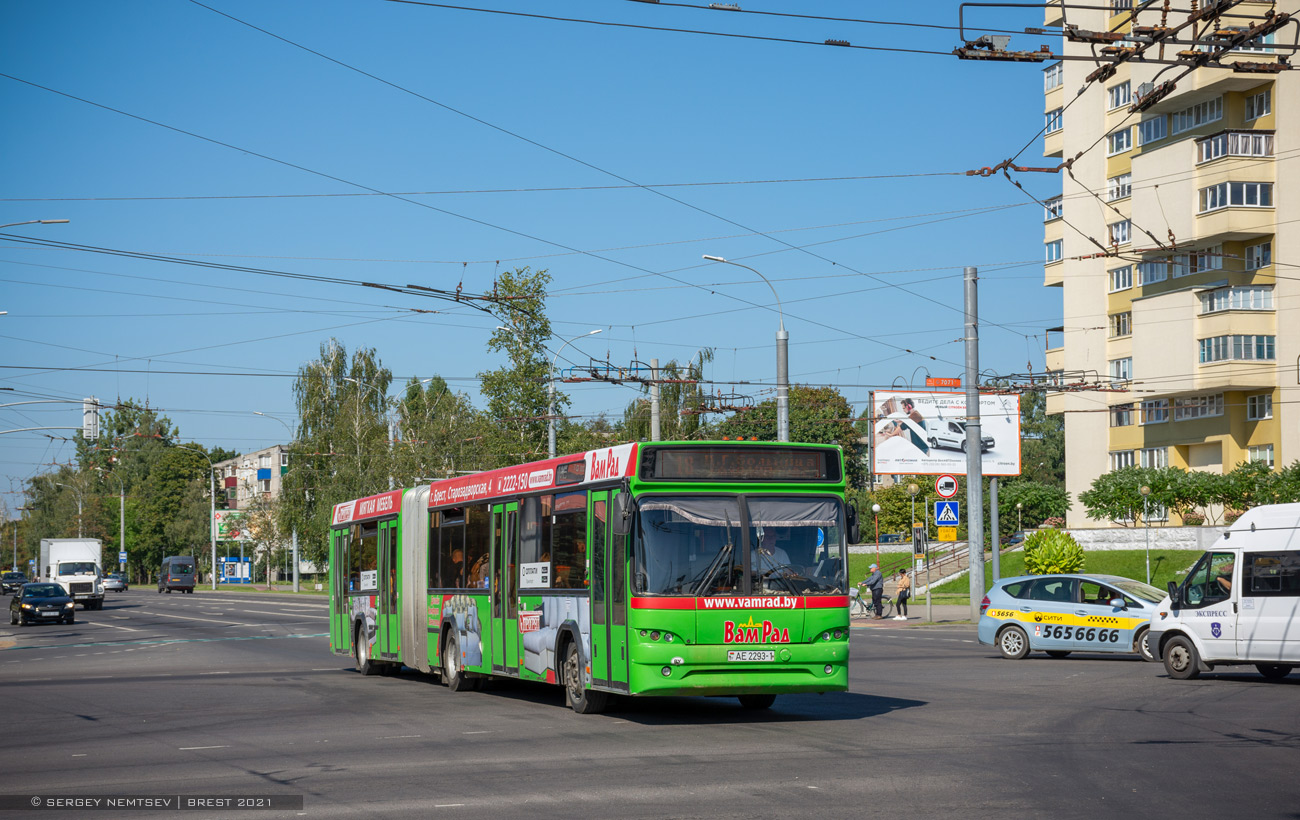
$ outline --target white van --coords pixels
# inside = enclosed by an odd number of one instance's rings
[[[1235,522],[1194,566],[1181,585],[1169,582],[1169,595],[1160,602],[1152,616],[1149,635],[1150,647],[1163,661],[1170,678],[1189,679],[1223,664],[1254,664],[1267,679],[1283,679],[1300,661],[1300,503],[1255,507]]]

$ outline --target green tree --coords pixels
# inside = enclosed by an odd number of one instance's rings
[[[1065,488],[1065,439],[1063,414],[1050,415],[1046,413],[1046,394],[1039,391],[1027,391],[1021,395],[1021,455],[1022,471],[1020,479]]]
[[[706,428],[698,411],[706,395],[701,386],[704,365],[714,359],[713,349],[700,350],[697,359],[683,366],[673,359],[659,369],[659,378],[665,382],[659,385],[660,421],[661,440],[669,441],[696,439]],[[623,423],[626,438],[632,440],[648,440],[650,436],[651,408],[648,396],[650,389],[648,385],[642,387],[642,395],[630,403],[625,410]]]
[[[487,403],[487,414],[491,422],[485,430],[486,450],[497,458],[494,466],[503,466],[544,457],[547,452],[547,417],[550,411],[549,388],[551,362],[546,353],[546,345],[552,334],[549,320],[545,314],[546,288],[550,281],[550,274],[544,270],[534,272],[526,267],[504,273],[497,282],[496,292],[500,300],[502,325],[495,329],[487,344],[489,350],[506,353],[509,363],[496,369],[479,373],[480,390]],[[557,389],[555,394],[554,413],[562,416],[569,399]]]
[[[1001,534],[1008,534],[1015,531],[1018,522],[1028,529],[1038,527],[1045,519],[1053,517],[1064,517],[1070,507],[1070,495],[1061,485],[1031,481],[1009,481],[999,486],[999,509]]]
[[[301,556],[321,567],[326,566],[328,529],[334,504],[388,490],[392,481],[387,394],[392,378],[373,348],[358,349],[350,357],[343,345],[333,339],[321,345],[319,358],[302,366],[293,387],[299,420],[299,436],[290,448],[290,469],[282,478],[282,491],[276,511],[279,528],[285,532],[299,531]]]
[[[794,442],[817,443],[838,443],[844,450],[846,475],[851,486],[858,487],[865,485],[866,471],[861,460],[861,447],[855,427],[856,419],[852,407],[840,392],[834,388],[817,388],[793,385],[789,392],[790,441]],[[754,409],[730,416],[717,425],[716,434],[770,441],[776,441],[776,399],[760,402]]]
[[[1133,526],[1143,510],[1141,491],[1146,476],[1142,468],[1128,467],[1097,476],[1088,489],[1079,494],[1079,499],[1085,506],[1087,516],[1094,520],[1113,521],[1124,526]]]
[[[487,427],[481,414],[473,407],[466,393],[452,391],[442,378],[436,376],[424,381],[410,379],[395,405],[397,437],[393,444],[393,470],[397,486],[413,486],[421,479],[450,477],[460,471],[484,469],[487,465],[483,440]]]

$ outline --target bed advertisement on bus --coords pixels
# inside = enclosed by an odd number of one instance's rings
[[[899,475],[942,474],[967,475],[966,397],[965,392],[919,391],[874,391],[871,398],[872,418],[872,469],[874,473]],[[1021,435],[1019,397],[1015,395],[980,393],[979,402],[982,473],[986,476],[1013,476],[1021,473],[1020,444]]]
[[[333,514],[332,525],[337,526],[357,521],[394,515],[399,511],[402,493],[401,489],[352,501],[345,502],[335,505]]]
[[[635,469],[637,444],[626,444],[587,452],[581,456],[568,456],[431,483],[428,503],[430,507],[465,504],[495,498],[560,487],[575,487],[595,482],[632,475]]]

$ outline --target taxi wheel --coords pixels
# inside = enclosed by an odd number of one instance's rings
[[[1071,653],[1070,651],[1058,650],[1050,650],[1045,653],[1050,657],[1055,658],[1063,658],[1068,657]]]
[[[1288,665],[1274,664],[1255,664],[1258,670],[1267,680],[1280,680],[1286,677],[1292,670],[1292,666]]]
[[[1181,636],[1177,636],[1170,639],[1164,648],[1163,655],[1164,664],[1167,672],[1171,678],[1179,680],[1195,679],[1200,674],[1198,653],[1191,641]]]
[[[998,647],[1004,658],[1015,660],[1023,659],[1029,651],[1029,645],[1026,633],[1018,626],[1012,625],[1004,628],[999,634],[997,640]]]
[[[1134,645],[1134,649],[1145,662],[1153,662],[1157,660],[1149,644],[1149,629],[1145,628],[1140,631],[1135,640]]]

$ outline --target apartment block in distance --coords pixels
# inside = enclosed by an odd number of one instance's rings
[[[1044,68],[1045,156],[1056,162],[1079,155],[1045,212],[1045,286],[1061,289],[1064,325],[1049,332],[1047,369],[1068,374],[1094,374],[1113,391],[1049,393],[1048,413],[1065,413],[1067,488],[1075,500],[1101,474],[1130,465],[1226,472],[1249,460],[1282,467],[1300,457],[1300,252],[1300,114],[1300,74],[1291,70],[1270,74],[1201,67],[1178,80],[1173,91],[1142,112],[1130,112],[1130,105],[1185,69],[1139,62],[1120,64],[1114,77],[1088,84],[1084,78],[1098,67],[1092,60],[1065,60]],[[1068,21],[1083,30],[1130,32],[1134,26],[1161,25],[1161,4],[1117,2],[1107,9],[1067,9]],[[1270,35],[1233,51],[1221,60],[1269,63],[1293,55]],[[1220,19],[1219,32],[1250,27],[1274,5],[1248,1],[1235,6]],[[1093,46],[1065,41],[1064,55],[1091,55]],[[1069,526],[1091,526],[1078,502],[1067,520]],[[1047,7],[1047,25],[1062,23],[1060,5]],[[1295,15],[1300,1],[1276,4],[1276,9]],[[1165,25],[1178,25],[1188,15],[1171,11]],[[1165,45],[1167,58],[1194,45]],[[1290,42],[1294,25],[1275,35]],[[1199,35],[1211,36],[1216,27],[1201,25]]]
[[[226,497],[228,510],[247,510],[260,498],[268,502],[280,496],[281,476],[288,470],[289,449],[281,444],[242,455],[213,465]]]

